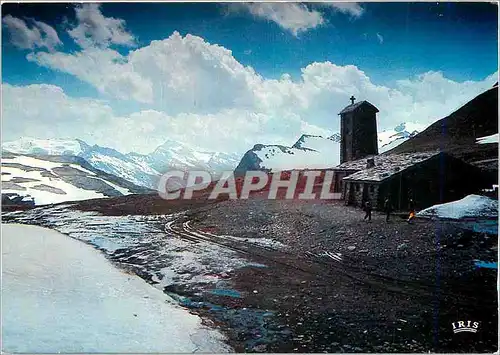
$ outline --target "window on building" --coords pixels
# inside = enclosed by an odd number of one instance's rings
[[[373,193],[374,193],[375,189],[373,185],[371,185],[370,188],[370,192]]]
[[[356,192],[359,192],[360,186],[360,185],[361,184],[357,183],[356,182],[355,187]]]

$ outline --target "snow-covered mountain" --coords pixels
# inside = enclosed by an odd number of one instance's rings
[[[424,130],[427,126],[422,124],[407,122],[403,122],[397,126],[392,129],[388,129],[378,132],[378,145],[379,153],[383,153],[392,149],[399,145],[410,138],[414,137],[416,135],[420,132]]]
[[[228,170],[232,171],[239,161],[239,155],[235,154],[229,154],[217,152],[212,152],[199,149],[174,141],[168,140],[153,152],[147,156],[147,163],[156,170],[162,173],[170,169],[178,169],[182,170],[191,169],[199,169],[214,173]]]
[[[199,149],[177,142],[169,140],[157,148],[154,152],[145,155],[136,153],[130,153],[124,154],[114,149],[95,145],[91,146],[81,140],[61,139],[46,139],[22,138],[15,141],[3,143],[2,148],[7,151],[20,154],[26,154],[38,156],[49,155],[57,155],[64,156],[75,155],[84,159],[95,168],[122,178],[135,184],[156,190],[159,177],[168,170],[203,170],[215,173],[227,170],[233,170],[239,162],[239,155],[234,155],[217,152],[210,152]]]
[[[338,135],[327,137],[308,135],[302,135],[296,143],[291,147],[287,147],[279,145],[267,145],[257,144],[245,154],[236,169],[237,173],[249,170],[258,170],[275,171],[295,169],[319,169],[326,168],[338,165],[340,150]]]
[[[38,156],[54,155],[61,156],[77,156],[83,158],[93,167],[102,171],[119,177],[139,186],[156,189],[159,178],[162,174],[170,170],[204,170],[216,175],[220,172],[235,170],[240,171],[256,169],[273,170],[301,169],[305,168],[318,169],[331,167],[339,164],[340,134],[336,133],[329,137],[302,135],[292,146],[268,145],[257,144],[240,159],[240,155],[208,151],[196,148],[176,141],[168,140],[149,154],[128,153],[124,154],[114,149],[95,145],[90,145],[79,139],[47,139],[23,138],[2,144],[2,149],[13,153]],[[384,130],[378,133],[379,145],[379,152],[381,153],[393,148],[411,137],[426,127],[413,123],[403,123],[390,130]]]
[[[331,136],[327,137],[308,135],[303,135],[290,147],[279,145],[269,145],[257,144],[250,150],[246,152],[236,169],[237,173],[249,170],[258,170],[275,171],[295,169],[321,169],[330,168],[340,163],[340,134],[336,133]],[[414,123],[402,123],[392,129],[389,129],[378,132],[378,142],[379,154],[391,149],[412,137],[427,126]]]
[[[142,155],[133,153],[125,154],[111,148],[102,147],[97,145],[91,146],[85,144],[83,151],[78,155],[90,163],[93,167],[122,178],[138,185],[155,189],[157,179],[162,174],[149,166],[147,162],[147,157]]]
[[[1,161],[2,203],[6,205],[12,204],[21,205],[38,205],[55,203],[126,195],[134,193],[143,193],[149,190],[136,186],[122,179],[98,170],[89,165],[84,159],[74,156],[42,156],[38,157],[13,154],[3,152]]]

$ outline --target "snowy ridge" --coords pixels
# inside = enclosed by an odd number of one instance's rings
[[[409,122],[404,122],[392,129],[388,129],[384,130],[378,132],[378,145],[379,153],[383,153],[390,150],[394,148],[405,141],[413,137],[426,128],[427,126],[421,124]]]
[[[263,147],[263,149],[253,151],[261,161],[260,167],[266,169],[273,171],[287,170],[292,169],[319,169],[331,167],[338,164],[339,154],[339,144],[328,138],[324,138],[320,136],[313,136],[303,135],[291,148],[281,149],[277,149],[272,146]]]
[[[89,170],[71,160],[51,161],[28,156],[4,155],[1,160],[2,168],[1,176],[2,186],[2,203],[7,204],[16,204],[39,205],[57,203],[68,201],[74,201],[125,195],[133,193],[128,186],[120,186],[118,181],[110,181],[108,176],[104,176]]]
[[[331,136],[327,137],[303,134],[292,147],[287,147],[279,145],[269,145],[257,144],[245,154],[235,171],[259,170],[274,171],[297,169],[324,169],[336,166],[340,163],[340,147],[341,137],[339,133],[336,133]],[[402,123],[393,129],[385,130],[378,133],[379,154],[391,149],[414,136],[426,127],[423,125],[412,123]]]
[[[177,169],[184,170],[195,169],[204,170],[212,173],[216,173],[233,169],[237,165],[239,156],[217,152],[212,152],[201,150],[185,144],[169,140],[160,146],[153,152],[147,156],[146,161],[153,168],[162,173],[168,170]]]
[[[94,149],[83,152],[81,156],[96,168],[106,172],[120,177],[137,185],[143,186],[151,188],[156,188],[156,181],[161,174],[146,163],[143,156],[127,155],[118,152],[109,148],[97,149],[94,145]]]

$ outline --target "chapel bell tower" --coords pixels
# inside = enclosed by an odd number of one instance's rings
[[[377,131],[376,114],[380,111],[373,105],[366,101],[362,101],[355,103],[355,96],[350,97],[351,104],[344,108],[339,114],[341,117],[341,138],[340,163],[360,159],[367,156],[378,154],[378,144]]]

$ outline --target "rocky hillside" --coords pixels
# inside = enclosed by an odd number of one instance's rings
[[[497,167],[498,161],[498,141],[483,141],[483,137],[491,136],[498,133],[498,86],[496,86],[481,94],[448,116],[437,121],[426,129],[415,136],[411,139],[388,151],[387,154],[396,153],[405,153],[440,149],[471,163],[484,166]]]

